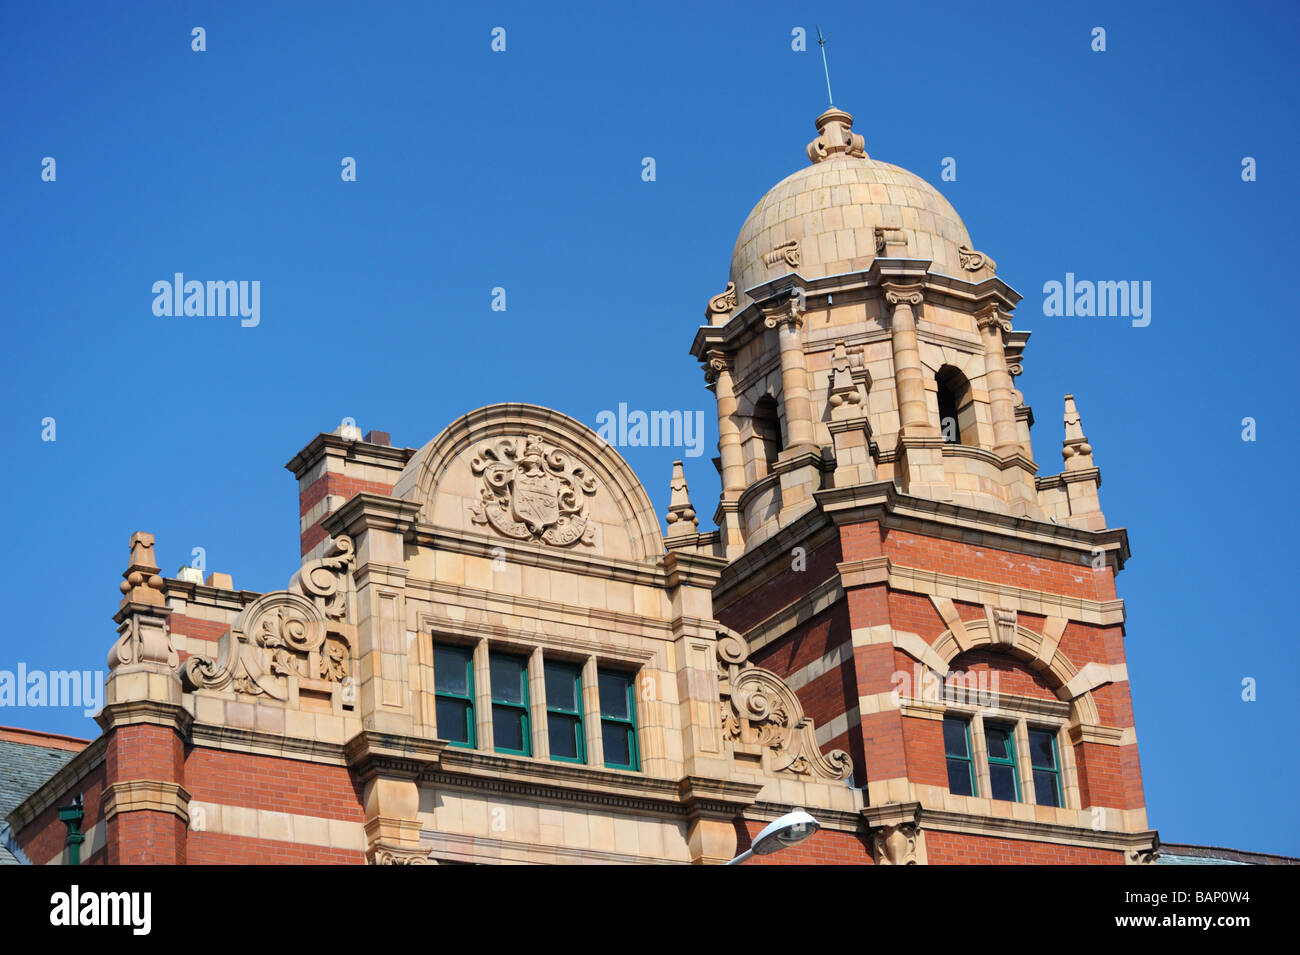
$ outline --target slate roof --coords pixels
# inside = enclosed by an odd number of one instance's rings
[[[86,745],[87,741],[26,730],[12,730],[0,726],[0,828],[6,828],[5,817]],[[0,840],[0,865],[18,865],[19,861]]]

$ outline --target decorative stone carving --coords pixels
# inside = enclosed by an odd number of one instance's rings
[[[706,384],[710,386],[715,384],[720,374],[724,372],[732,372],[734,365],[734,360],[732,355],[720,349],[710,349],[706,354],[706,360],[703,366]]]
[[[798,268],[800,261],[799,240],[790,240],[776,246],[764,256],[764,262],[770,268],[783,261],[791,268]]]
[[[873,851],[876,865],[917,865],[917,849],[918,827],[912,822],[901,823],[883,826],[872,831]]]
[[[1017,611],[1013,609],[1008,609],[986,605],[986,617],[994,643],[1009,646],[1015,646],[1017,641]]]
[[[706,310],[706,317],[711,323],[715,316],[728,315],[738,307],[738,296],[735,282],[729,282],[723,292],[710,299]]]
[[[171,669],[178,665],[178,655],[171,642],[165,619],[167,611],[162,592],[164,587],[154,555],[155,536],[146,532],[136,532],[130,539],[130,559],[119,586],[123,596],[115,619],[118,623],[118,638],[108,655],[107,664],[111,671],[123,666],[152,665],[162,669]]]
[[[1159,850],[1157,845],[1146,847],[1126,849],[1125,854],[1126,863],[1130,865],[1147,865],[1154,864],[1159,856]]]
[[[767,328],[773,329],[785,324],[791,325],[795,328],[801,328],[803,324],[803,316],[806,311],[806,298],[802,289],[797,288],[792,290],[789,297],[784,304],[764,310],[764,323]]]
[[[923,293],[919,285],[892,285],[886,288],[885,296],[887,301],[893,305],[906,304],[912,306],[919,306],[923,301]]]
[[[836,410],[842,405],[847,406],[861,405],[862,398],[852,374],[851,362],[844,342],[836,342],[832,362],[829,392],[829,404]]]
[[[594,476],[562,450],[548,447],[540,435],[530,434],[525,437],[500,439],[481,445],[470,463],[471,470],[482,479],[479,502],[471,506],[472,520],[478,524],[489,524],[503,535],[518,540],[540,540],[555,546],[568,546],[578,542],[594,543],[595,527],[589,524],[586,499],[597,493],[598,485]]]
[[[304,564],[290,580],[289,590],[314,599],[326,618],[342,619],[346,603],[346,576],[341,572],[354,562],[354,544],[350,538],[340,535],[333,540],[332,554]]]
[[[375,865],[426,865],[433,864],[429,858],[428,851],[423,849],[410,849],[381,846],[374,847],[367,855],[368,864]]]
[[[187,690],[230,686],[237,693],[256,696],[264,694],[278,700],[289,700],[291,686],[314,685],[324,688],[343,683],[352,675],[353,646],[341,623],[346,613],[347,569],[354,561],[353,540],[341,535],[333,540],[330,554],[306,564],[294,575],[288,590],[268,592],[247,606],[222,640],[218,658],[191,656],[181,669],[181,680]]]
[[[819,136],[807,145],[807,153],[811,162],[815,164],[832,158],[839,155],[856,158],[867,158],[864,137],[852,132],[853,116],[847,112],[831,107],[817,118],[816,125]]]
[[[996,265],[992,258],[965,245],[961,245],[958,250],[960,263],[963,269],[973,272],[979,271],[987,266],[991,271],[996,272]]]
[[[900,229],[878,226],[873,229],[874,234],[876,255],[881,256],[906,258],[908,252],[906,233]]]
[[[769,772],[811,777],[815,779],[851,780],[853,767],[849,755],[840,749],[822,754],[817,743],[813,721],[805,716],[796,694],[780,677],[768,670],[747,663],[748,648],[744,640],[734,633],[720,631],[716,646],[720,672],[720,709],[723,739],[744,748],[758,750],[764,754],[764,764]]]
[[[1004,313],[997,305],[992,304],[975,313],[977,329],[999,331],[1004,333],[1012,331],[1012,324],[1009,316]]]

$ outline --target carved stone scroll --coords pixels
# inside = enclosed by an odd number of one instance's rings
[[[822,753],[817,743],[813,720],[805,716],[796,694],[780,677],[768,670],[748,664],[748,648],[743,638],[731,632],[719,631],[716,652],[722,677],[720,681],[720,711],[723,739],[741,747],[759,751],[768,772],[823,779],[851,780],[853,767],[849,755],[840,749]]]

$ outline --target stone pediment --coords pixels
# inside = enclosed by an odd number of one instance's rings
[[[497,404],[478,409],[454,422],[410,459],[394,490],[394,495],[420,504],[420,521],[441,530],[513,544],[533,545],[555,553],[654,562],[665,552],[658,520],[641,483],[621,455],[587,426],[554,410],[526,404]]]

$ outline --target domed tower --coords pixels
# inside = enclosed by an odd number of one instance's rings
[[[849,113],[832,107],[818,117],[808,165],[779,182],[755,205],[739,231],[726,288],[711,299],[691,347],[717,400],[721,486],[715,531],[699,533],[683,473],[675,471],[666,545],[728,559],[713,598],[716,618],[748,640],[751,657],[790,681],[819,728],[819,743],[847,750],[859,768],[872,830],[888,841],[901,830],[930,861],[961,861],[988,832],[1018,843],[1024,859],[1072,861],[1147,860],[1156,835],[1147,830],[1124,652],[1123,608],[1113,581],[1129,553],[1126,532],[1107,528],[1098,500],[1100,480],[1071,395],[1066,397],[1062,474],[1042,476],[1029,438],[1034,416],[1015,385],[1029,333],[1012,327],[1019,294],[998,276],[994,258],[978,249],[951,203],[915,174],[869,157]],[[968,684],[987,691],[973,704],[952,694]]]

